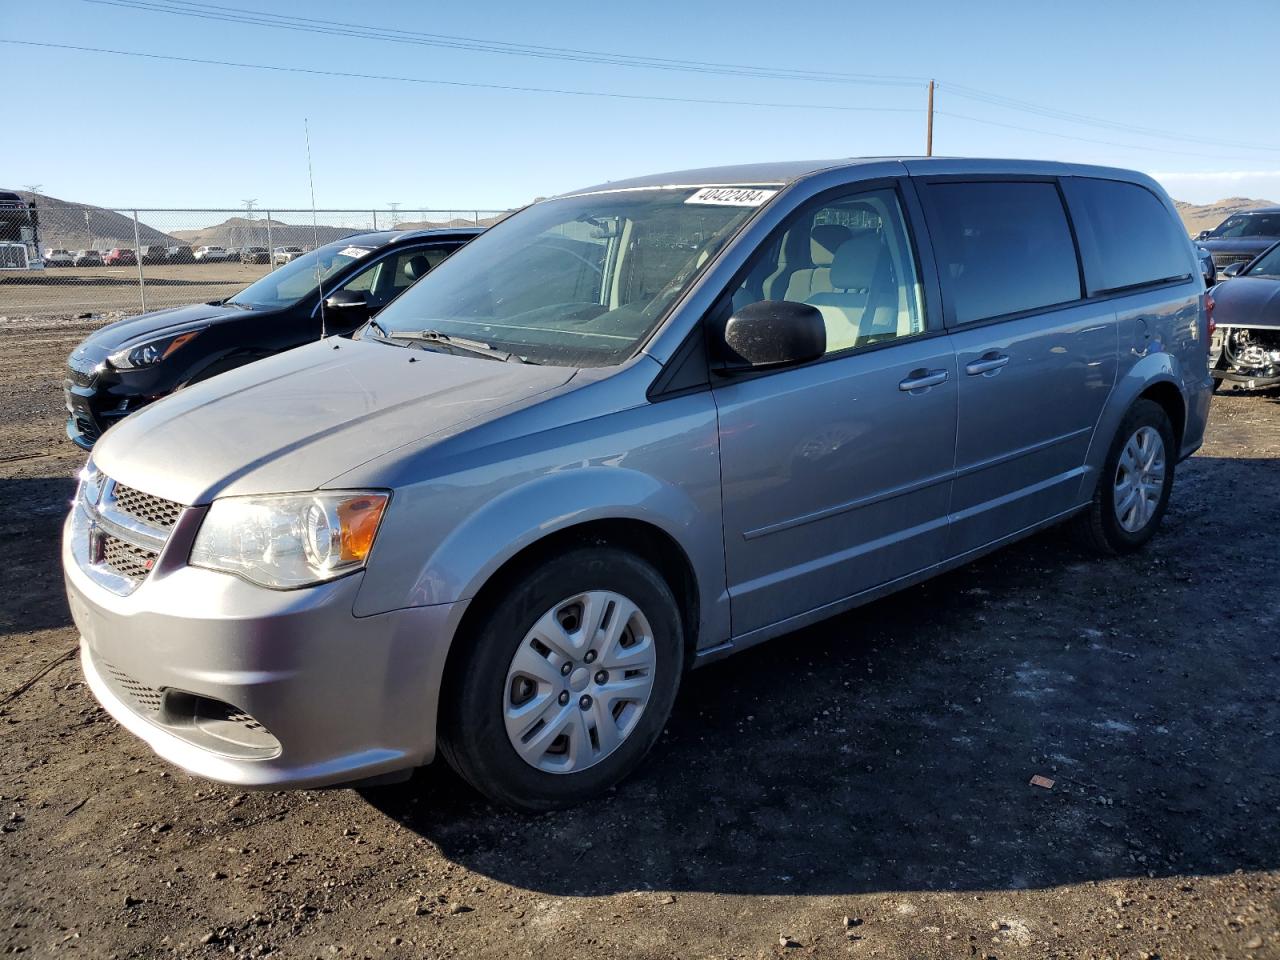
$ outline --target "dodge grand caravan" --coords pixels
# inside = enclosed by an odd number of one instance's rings
[[[703,169],[606,184],[533,204],[478,237],[391,304],[353,340],[328,338],[193,386],[126,419],[94,448],[65,528],[63,563],[87,681],[105,708],[165,758],[215,781],[269,788],[391,778],[442,755],[489,798],[540,810],[575,802],[616,782],[639,763],[662,730],[685,670],[900,589],[1063,520],[1103,554],[1137,550],[1158,530],[1179,462],[1200,446],[1210,398],[1208,302],[1194,252],[1165,193],[1146,176],[1116,169],[1014,161],[879,159]]]

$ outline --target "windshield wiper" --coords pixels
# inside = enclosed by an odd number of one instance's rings
[[[386,335],[386,338],[404,340],[427,344],[437,344],[475,355],[504,362],[514,361],[522,363],[532,363],[524,357],[496,348],[489,344],[481,341],[452,336],[436,330],[427,330],[418,331],[397,331]]]

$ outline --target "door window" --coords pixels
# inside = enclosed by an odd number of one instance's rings
[[[366,302],[371,310],[379,310],[405,289],[424,276],[448,255],[449,250],[441,248],[427,248],[417,247],[400,251],[378,260],[343,284],[341,289],[365,294]]]
[[[939,268],[950,301],[953,323],[963,324],[1070,302],[1081,297],[1079,265],[1075,245],[1056,183],[1044,182],[948,182],[931,184],[925,189],[931,206],[930,231]]]
[[[733,309],[764,300],[784,300],[814,305],[822,315],[827,329],[827,355],[922,333],[925,329],[923,295],[907,224],[897,194],[891,188],[854,193],[804,208],[754,259],[743,282],[733,293]]]

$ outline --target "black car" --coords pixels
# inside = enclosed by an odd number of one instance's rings
[[[175,245],[166,248],[166,262],[188,264],[196,262],[193,249],[188,245]]]
[[[472,228],[358,234],[321,247],[269,273],[237,294],[224,300],[158,311],[114,323],[97,330],[70,354],[65,385],[68,438],[88,450],[107,427],[148,403],[192,383],[319,338],[322,333],[348,335],[438,263],[482,231]]]
[[[1225,381],[1251,388],[1266,388],[1280,385],[1280,241],[1246,265],[1233,265],[1225,271],[1223,281],[1213,288],[1215,329],[1210,348],[1210,363],[1216,391]]]
[[[1197,244],[1208,250],[1219,273],[1233,263],[1248,263],[1280,239],[1280,205],[1240,211],[1231,215],[1213,230],[1203,231],[1196,237]]]

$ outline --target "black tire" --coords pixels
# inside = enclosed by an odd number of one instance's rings
[[[658,738],[670,714],[684,669],[684,642],[680,612],[669,585],[652,566],[629,552],[608,546],[581,546],[529,567],[506,581],[501,589],[488,593],[493,605],[454,642],[460,646],[451,657],[441,697],[438,745],[445,760],[475,789],[497,803],[527,811],[544,811],[572,806],[615,785],[637,767]],[[566,599],[594,589],[619,593],[637,605],[651,627],[656,656],[653,687],[646,705],[629,734],[611,754],[576,772],[556,773],[539,769],[520,757],[508,736],[503,717],[508,672],[514,654],[538,619]]]
[[[1139,399],[1132,406],[1122,421],[1113,439],[1089,507],[1073,520],[1073,531],[1079,544],[1092,552],[1113,555],[1136,551],[1150,541],[1157,531],[1168,506],[1174,477],[1177,448],[1173,430],[1168,416],[1160,405],[1151,400]],[[1135,531],[1124,530],[1117,516],[1115,501],[1115,484],[1121,456],[1127,443],[1142,427],[1152,427],[1159,433],[1164,446],[1164,480],[1159,499],[1149,519],[1143,527]]]

